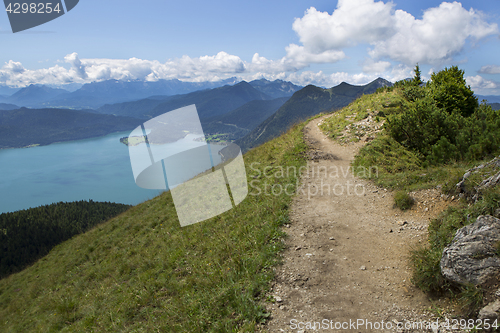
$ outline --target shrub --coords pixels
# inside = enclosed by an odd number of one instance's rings
[[[465,117],[472,115],[478,106],[478,101],[470,87],[466,85],[466,82],[464,78],[464,71],[459,69],[456,65],[436,73],[432,73],[430,81],[428,85],[436,102],[438,107],[443,109],[449,113],[457,113]]]
[[[427,292],[439,292],[443,291],[445,286],[447,285],[445,280],[440,271],[440,263],[442,251],[440,249],[432,248],[422,247],[412,251],[410,259],[414,269],[412,278],[412,282],[420,289]]]
[[[394,196],[395,205],[402,210],[406,210],[412,207],[414,203],[414,199],[407,193],[403,191],[398,191]]]
[[[418,153],[422,161],[429,165],[441,165],[451,161],[467,160],[472,161],[482,159],[497,153],[500,149],[500,112],[493,110],[490,106],[483,104],[476,109],[470,116],[466,117],[457,112],[450,113],[439,107],[435,100],[430,96],[426,96],[407,105],[403,112],[396,114],[389,115],[385,126],[389,135],[405,147]]]

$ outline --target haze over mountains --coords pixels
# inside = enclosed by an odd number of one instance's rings
[[[131,130],[146,120],[187,105],[195,104],[206,135],[212,140],[238,141],[246,150],[278,135],[295,123],[316,114],[345,106],[360,95],[374,92],[377,88],[391,83],[381,78],[365,86],[355,86],[345,83],[329,89],[319,88],[311,85],[304,88],[281,80],[270,81],[262,79],[249,82],[242,81],[235,84],[169,96],[164,91],[171,92],[175,89],[191,89],[204,84],[186,85],[180,81],[164,81],[159,83],[106,81],[86,85],[73,93],[40,85],[32,85],[18,91],[6,100],[23,105],[55,104],[59,101],[71,101],[82,108],[90,104],[83,101],[86,95],[94,104],[98,101],[130,98],[148,94],[149,97],[132,101],[104,105],[94,110],[75,110],[48,108],[30,109],[24,108],[18,109],[15,104],[0,104],[0,125],[0,148],[18,147],[72,140],[102,135],[117,131]]]
[[[56,89],[41,85],[31,85],[16,92],[8,98],[4,98],[5,103],[0,103],[0,110],[12,110],[17,112],[0,111],[0,140],[2,148],[10,148],[72,140],[107,134],[116,131],[131,130],[145,120],[186,105],[196,104],[201,118],[210,118],[226,114],[239,108],[252,101],[262,101],[262,103],[252,104],[232,115],[245,113],[247,118],[250,114],[253,120],[242,132],[239,128],[237,137],[230,134],[234,131],[227,131],[231,140],[241,137],[279,108],[294,92],[302,88],[291,83],[278,80],[274,81],[259,80],[248,83],[243,81],[236,84],[209,89],[198,90],[190,93],[167,96],[165,92],[172,92],[176,89],[193,89],[206,86],[215,85],[215,83],[184,83],[176,80],[164,81],[157,85],[148,83],[108,81],[87,85],[72,93],[60,89]],[[148,98],[114,104],[109,104],[97,109],[73,110],[42,107],[30,109],[18,106],[52,104],[62,100],[81,101],[74,105],[81,109],[90,104],[83,102],[86,93],[94,102],[115,99],[127,100],[133,97],[148,95]],[[211,130],[218,132],[223,131],[226,126],[223,120],[214,118]],[[96,124],[95,129],[88,125],[90,119]],[[272,100],[279,96],[278,101]],[[18,104],[6,103],[10,101]],[[120,125],[115,126],[113,121]],[[168,90],[163,89],[168,85]],[[32,117],[35,121],[30,121]]]
[[[314,86],[301,87],[282,80],[269,81],[264,79],[248,82],[242,81],[237,83],[232,79],[224,81],[195,83],[176,80],[162,80],[155,82],[134,81],[130,82],[111,80],[87,84],[73,92],[40,85],[32,85],[21,89],[7,97],[0,97],[0,140],[2,148],[25,146],[72,140],[108,134],[112,132],[130,130],[147,120],[172,110],[192,104],[196,105],[205,133],[210,140],[235,141],[245,150],[255,147],[281,134],[294,124],[319,113],[335,110],[345,106],[361,95],[373,93],[377,88],[393,84],[388,81],[380,78],[366,85],[356,86],[343,82],[337,86],[327,89]],[[478,96],[479,100],[487,98],[491,102],[500,101],[500,96]],[[31,105],[34,109],[19,108]],[[5,91],[7,87],[1,87],[0,92]],[[65,107],[60,110],[54,106]],[[81,109],[69,111],[70,108]]]
[[[80,89],[72,92],[63,89],[53,88],[42,85],[30,85],[24,88],[16,89],[0,86],[0,103],[10,103],[20,106],[37,108],[48,107],[83,109],[95,109],[104,105],[138,100],[154,96],[172,96],[221,87],[227,85],[233,85],[239,82],[235,77],[226,80],[214,82],[185,82],[177,80],[160,80],[153,82],[108,80],[100,82],[95,82],[83,85]],[[258,90],[275,97],[289,96],[301,88],[288,82],[277,80],[272,83],[266,80],[255,80],[253,84]]]

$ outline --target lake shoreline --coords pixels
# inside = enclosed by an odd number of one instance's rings
[[[110,135],[123,132],[128,132],[128,129],[127,131],[123,131],[119,130],[119,131],[110,132],[103,135],[92,136],[81,138],[75,139],[61,140],[52,142],[45,144],[39,144],[39,143],[27,145],[27,146],[4,147],[0,147],[0,150],[19,149],[25,149],[29,148],[40,147],[49,146],[53,144],[75,142],[84,140],[93,139],[103,138],[109,135]]]

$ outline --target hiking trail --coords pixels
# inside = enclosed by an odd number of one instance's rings
[[[271,332],[315,332],[304,327],[307,322],[320,322],[324,320],[342,323],[351,321],[392,322],[395,329],[373,330],[380,332],[421,332],[427,330],[397,330],[395,322],[431,320],[432,314],[428,310],[433,306],[426,295],[412,284],[409,266],[409,254],[413,246],[427,241],[427,227],[430,219],[436,217],[449,203],[436,188],[412,194],[418,203],[406,213],[394,207],[392,192],[376,186],[372,182],[358,178],[359,172],[377,172],[353,168],[350,163],[364,142],[341,145],[325,136],[318,126],[328,115],[309,121],[304,130],[305,139],[309,147],[307,172],[302,173],[302,187],[295,196],[291,207],[290,224],[285,226],[288,236],[285,240],[287,247],[283,254],[283,264],[277,268],[275,281],[270,294],[276,301],[267,303],[267,309],[271,314],[271,320],[263,327]],[[371,331],[364,326],[355,330],[343,329],[319,329],[326,332]],[[444,306],[439,300],[435,300],[438,306]],[[299,329],[298,322],[304,323]]]

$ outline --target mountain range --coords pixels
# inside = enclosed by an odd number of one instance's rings
[[[81,109],[95,109],[107,104],[127,102],[148,98],[152,96],[170,96],[186,94],[198,91],[212,89],[228,85],[234,85],[239,82],[235,77],[215,82],[184,82],[176,79],[170,80],[160,80],[152,82],[142,81],[131,81],[109,80],[85,84],[80,88],[72,92],[63,89],[55,88],[44,85],[30,85],[21,89],[15,89],[0,85],[0,103],[9,103],[18,105],[22,107],[45,108],[43,107]],[[291,83],[279,80],[271,81],[263,79],[251,82],[257,90],[267,94],[272,98],[290,96],[296,91],[302,88]]]
[[[235,142],[245,151],[257,146],[271,139],[280,135],[296,123],[303,121],[308,118],[323,112],[332,111],[344,107],[361,95],[374,93],[378,88],[392,85],[392,83],[382,78],[379,78],[366,85],[360,86],[355,86],[344,82],[336,86],[329,89],[325,89],[310,85],[297,92],[273,114],[244,137]]]
[[[500,96],[490,95],[476,95],[476,98],[477,96],[479,102],[481,102],[484,100],[486,100],[488,104],[496,103],[500,103]]]
[[[1,147],[22,147],[35,144],[48,144],[59,141],[73,140],[102,135],[121,130],[130,130],[146,120],[184,106],[195,104],[205,133],[210,140],[236,141],[245,151],[255,147],[277,136],[298,122],[322,112],[335,110],[348,104],[360,95],[373,93],[377,88],[392,84],[380,78],[364,86],[356,86],[344,83],[329,89],[322,88],[310,85],[304,88],[282,81],[257,80],[249,82],[242,81],[236,84],[171,96],[155,95],[135,101],[104,105],[96,110],[72,111],[68,109],[52,109],[48,108],[30,109],[22,108],[17,110],[16,105],[8,104],[0,104],[0,110]],[[12,95],[10,100],[18,102],[47,100],[51,103],[59,97],[77,93],[84,97],[85,90],[89,94],[103,94],[107,91],[111,96],[117,94],[121,87],[137,87],[136,82],[120,83],[106,81],[100,86],[104,89],[98,92],[94,89],[100,84],[85,86],[71,94],[60,89],[33,85],[20,90]],[[110,85],[116,84],[116,90],[104,88]],[[157,91],[147,90],[151,93]]]
[[[105,105],[96,110],[101,113],[135,117],[143,119],[148,119],[164,113],[187,105],[196,104],[200,118],[208,118],[227,113],[249,102],[256,100],[268,100],[285,97],[289,97],[295,92],[302,88],[291,83],[278,80],[274,81],[262,80],[248,82],[242,81],[234,85],[228,85],[208,90],[201,90],[186,94],[171,96],[152,96],[148,98],[136,101]]]

